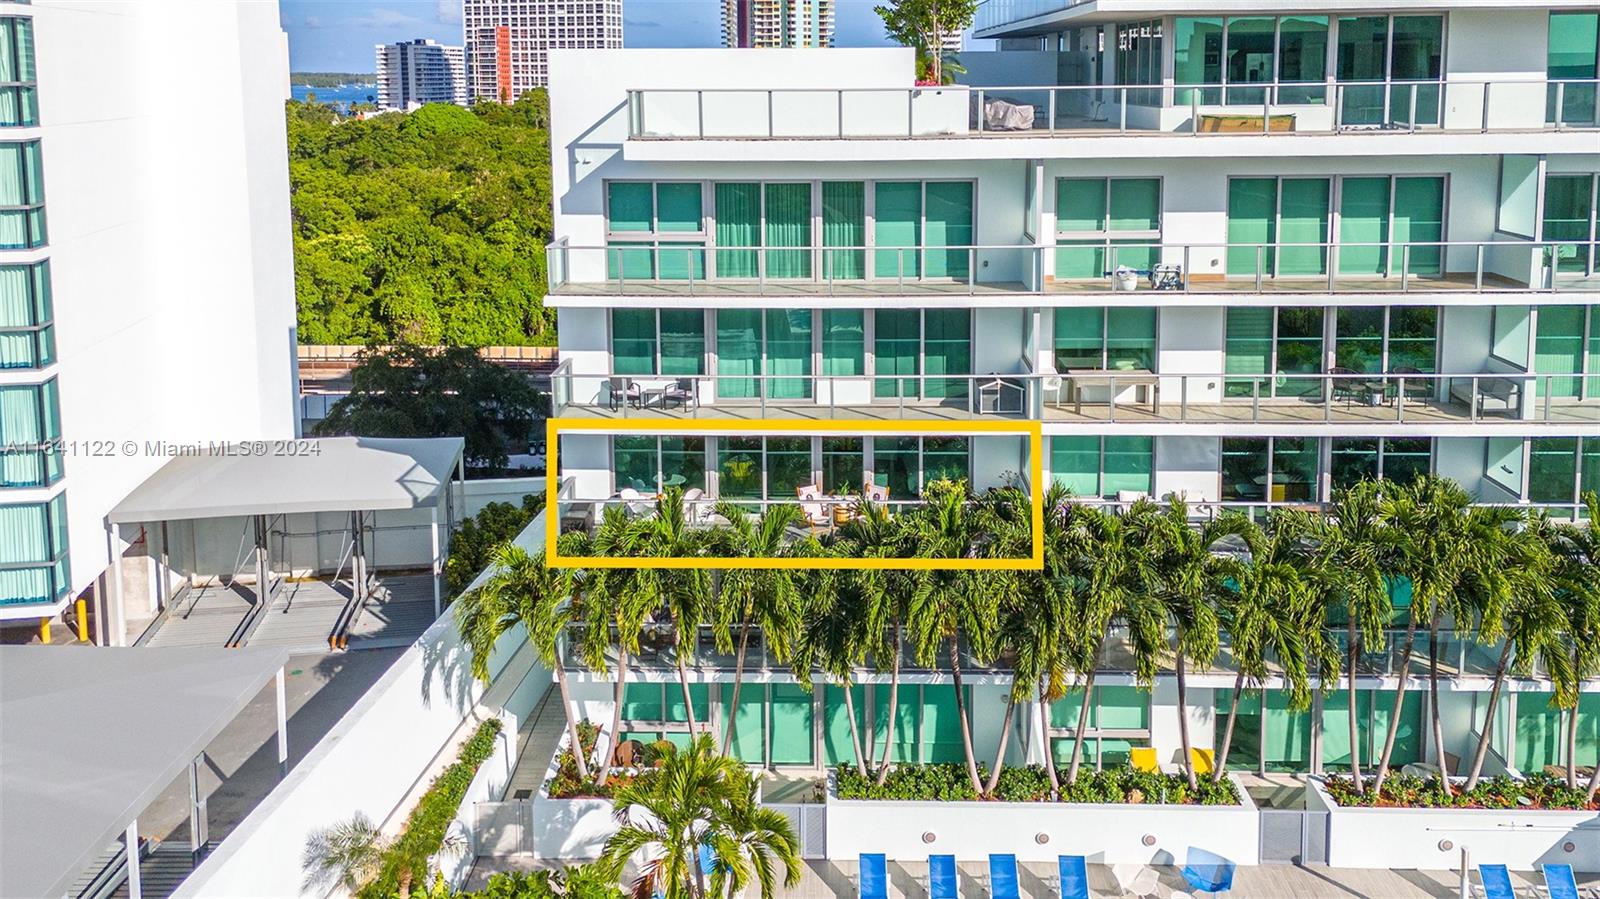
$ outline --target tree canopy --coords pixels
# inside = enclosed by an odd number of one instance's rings
[[[304,343],[337,344],[410,343],[460,346],[554,344],[554,318],[544,310],[545,274],[544,247],[552,234],[547,94],[533,90],[510,106],[483,102],[470,109],[434,103],[411,112],[341,120],[330,106],[289,101],[287,115],[299,338]]]

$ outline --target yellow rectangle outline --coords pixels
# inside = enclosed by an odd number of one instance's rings
[[[554,568],[629,568],[647,565],[663,568],[706,568],[797,569],[801,568],[919,570],[1042,570],[1044,561],[1042,463],[1042,430],[1040,421],[876,421],[789,419],[598,419],[548,418],[546,428],[547,467],[546,484],[546,564]],[[983,435],[1025,435],[1029,441],[1032,533],[1032,557],[1011,559],[932,559],[898,558],[880,559],[811,557],[775,558],[706,557],[567,557],[558,552],[560,517],[558,511],[559,433],[572,432],[715,434],[737,432],[756,434],[800,432],[817,435],[894,434],[906,436]]]

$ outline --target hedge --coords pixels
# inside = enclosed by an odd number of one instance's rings
[[[1192,792],[1184,775],[1143,772],[1125,767],[1099,771],[1081,770],[1075,782],[1068,784],[1064,772],[1057,771],[1062,790],[1060,803],[1237,805],[1241,801],[1231,778],[1213,783],[1209,777],[1199,777],[1198,789]],[[964,765],[957,763],[894,766],[882,787],[848,763],[836,769],[836,789],[841,800],[938,801],[978,801]],[[1011,766],[1002,769],[993,799],[1006,802],[1049,802],[1050,789],[1048,773],[1041,765]],[[980,764],[980,780],[987,780],[986,766]]]

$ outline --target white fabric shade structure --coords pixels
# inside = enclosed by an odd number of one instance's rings
[[[278,753],[281,769],[287,761],[282,678],[289,651],[281,648],[90,648],[17,646],[0,648],[0,820],[0,897],[61,897],[116,839],[129,837],[128,852],[137,853],[137,819],[187,768],[191,773],[191,844],[196,848],[205,831],[203,796],[199,796],[193,767],[205,749],[269,682],[278,681]],[[137,864],[129,864],[129,895],[138,896]]]

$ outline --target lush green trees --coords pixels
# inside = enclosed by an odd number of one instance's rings
[[[465,464],[480,469],[502,469],[508,461],[508,449],[526,450],[536,422],[543,418],[548,403],[526,375],[482,359],[474,350],[464,347],[431,348],[407,344],[384,350],[364,350],[352,373],[351,393],[335,404],[313,430],[320,435],[359,435],[369,437],[418,437],[463,436]]]
[[[520,503],[490,502],[474,516],[464,518],[451,537],[449,555],[445,565],[447,587],[450,595],[455,596],[467,587],[476,576],[490,565],[502,544],[512,540],[520,533],[545,505],[545,496],[541,493],[524,495]]]
[[[431,104],[411,113],[339,121],[331,107],[290,101],[287,112],[299,340],[308,343],[357,344],[409,342],[434,345],[553,344],[553,316],[541,305],[545,289],[544,247],[552,235],[547,96],[534,90],[510,106],[481,102],[470,110],[446,104]]]
[[[919,80],[925,79],[934,84],[944,84],[943,37],[948,34],[960,33],[972,25],[978,5],[977,0],[890,0],[889,4],[875,7],[875,11],[883,20],[886,34],[892,39],[917,51]]]

